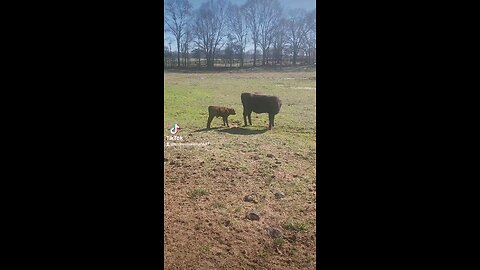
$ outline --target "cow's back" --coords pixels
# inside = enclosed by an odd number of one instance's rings
[[[281,102],[279,98],[275,96],[263,95],[260,94],[242,93],[241,96],[242,103],[245,110],[250,110],[256,113],[270,113],[277,114],[279,111],[281,106]]]

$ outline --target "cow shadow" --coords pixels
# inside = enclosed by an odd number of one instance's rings
[[[256,135],[265,133],[268,129],[266,128],[263,130],[254,130],[238,127],[234,127],[225,129],[217,130],[215,131],[220,132],[221,132],[238,135]]]

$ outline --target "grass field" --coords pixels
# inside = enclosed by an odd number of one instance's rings
[[[316,176],[315,172],[316,152],[316,120],[315,116],[316,76],[315,69],[302,67],[288,70],[240,70],[236,71],[188,73],[180,72],[165,72],[164,77],[165,92],[164,101],[164,136],[170,136],[169,130],[176,122],[179,126],[183,145],[165,146],[164,196],[165,238],[164,269],[314,269],[316,264],[316,213]],[[243,127],[242,104],[240,98],[241,92],[257,92],[279,96],[282,101],[281,111],[275,118],[275,128],[268,130],[268,114],[252,114],[252,126]],[[223,127],[221,118],[214,118],[211,130],[206,130],[209,104],[234,108],[237,114],[229,117],[230,128]],[[261,217],[259,221],[248,220],[244,217],[248,211],[256,211]],[[266,232],[272,227],[278,228],[282,235],[274,238]],[[273,194],[279,190],[286,196],[278,200]],[[209,143],[204,146],[187,146],[188,143]],[[246,195],[252,195],[253,202],[243,201]]]

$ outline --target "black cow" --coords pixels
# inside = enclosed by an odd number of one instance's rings
[[[263,113],[269,113],[269,131],[274,125],[274,119],[275,115],[279,113],[282,104],[280,99],[276,96],[262,95],[263,94],[242,93],[241,98],[244,110],[243,113],[245,126],[247,126],[247,117],[248,115],[249,124],[252,125],[251,120],[251,115],[252,111],[258,114]]]

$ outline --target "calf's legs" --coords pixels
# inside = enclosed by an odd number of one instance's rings
[[[223,119],[223,123],[224,127],[226,123],[227,127],[229,127],[228,121],[228,117],[224,116]]]
[[[207,128],[210,129],[210,126],[212,121],[214,117],[215,116],[209,116],[208,120],[207,121]]]

